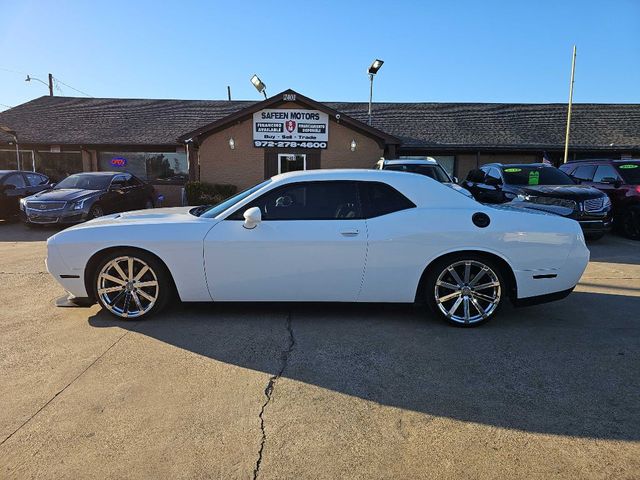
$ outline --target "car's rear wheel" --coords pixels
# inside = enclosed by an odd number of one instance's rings
[[[104,215],[104,211],[100,205],[93,205],[90,210],[89,213],[89,218],[92,219],[100,217]]]
[[[145,318],[162,310],[170,298],[171,292],[171,282],[164,266],[153,256],[144,252],[132,250],[116,252],[105,257],[99,264],[94,277],[94,284],[96,297],[101,306],[116,317],[123,319],[134,319]]]
[[[502,305],[506,296],[507,288],[500,266],[494,261],[479,255],[471,254],[462,254],[447,257],[435,263],[429,271],[426,284],[426,296],[427,302],[433,311],[453,325],[464,327],[476,326],[486,322],[494,316]]]
[[[623,234],[627,237],[636,240],[640,240],[640,206],[634,206],[627,208],[624,212],[621,217],[621,229]]]

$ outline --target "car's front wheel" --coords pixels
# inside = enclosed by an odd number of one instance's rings
[[[160,311],[167,303],[171,295],[171,283],[165,267],[152,255],[136,250],[125,250],[107,255],[99,264],[94,276],[94,285],[96,298],[102,307],[115,316],[122,319],[137,319],[149,316]]]
[[[429,271],[426,284],[426,296],[427,302],[433,311],[453,325],[464,327],[476,326],[486,322],[494,316],[504,302],[507,289],[500,266],[494,261],[479,255],[466,254],[447,257],[435,263]]]

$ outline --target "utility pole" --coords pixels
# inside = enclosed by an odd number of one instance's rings
[[[229,101],[231,101],[232,97],[231,99],[231,90],[230,86],[227,86],[228,100]]]
[[[568,152],[570,133],[570,128],[572,108],[574,81],[575,66],[576,56],[577,50],[575,44],[573,47],[572,66],[570,84],[569,101],[568,106],[567,121],[565,143],[564,156],[563,163],[567,163],[568,159]]]
[[[48,75],[48,79],[49,95],[52,96],[53,96],[53,76],[50,72]]]

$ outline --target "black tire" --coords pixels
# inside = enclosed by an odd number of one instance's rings
[[[509,286],[505,280],[505,274],[502,270],[502,266],[490,257],[472,253],[467,254],[461,253],[444,257],[430,266],[426,279],[424,292],[427,304],[434,313],[451,324],[458,327],[475,327],[487,322],[495,316],[507,299]],[[462,284],[455,279],[448,268],[453,268]],[[495,286],[481,288],[477,292],[474,286],[484,286],[490,284]],[[469,273],[465,279],[466,263],[469,263]],[[496,302],[489,302],[488,298],[495,298]],[[477,278],[483,268],[487,269]],[[465,313],[465,303],[468,307]],[[456,288],[449,288],[446,284]]]
[[[633,206],[626,209],[622,214],[620,218],[620,229],[623,235],[634,240],[640,240],[640,206]]]
[[[124,320],[138,319],[145,319],[161,311],[173,296],[173,284],[165,265],[154,256],[144,251],[133,249],[122,249],[105,255],[98,264],[91,278],[91,285],[96,299],[102,308],[117,318]],[[113,263],[117,263],[127,278],[126,285],[100,277],[104,274],[121,281],[125,281]],[[133,259],[133,282],[129,276],[128,268],[130,258]],[[136,283],[135,279],[146,266],[145,271]],[[153,302],[149,301],[147,297],[154,298]],[[112,292],[107,290],[121,288]],[[153,281],[157,285],[150,285]],[[140,287],[140,283],[147,286]]]
[[[605,236],[606,232],[600,232],[596,233],[585,233],[585,239],[589,241],[596,241],[601,239]]]
[[[104,215],[104,212],[102,208],[99,204],[94,204],[91,208],[89,212],[89,219],[93,219],[98,218]]]

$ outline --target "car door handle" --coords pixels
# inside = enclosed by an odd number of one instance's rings
[[[340,232],[342,236],[349,237],[353,237],[358,235],[359,234],[359,230],[355,229],[354,230],[350,230],[342,231]]]

